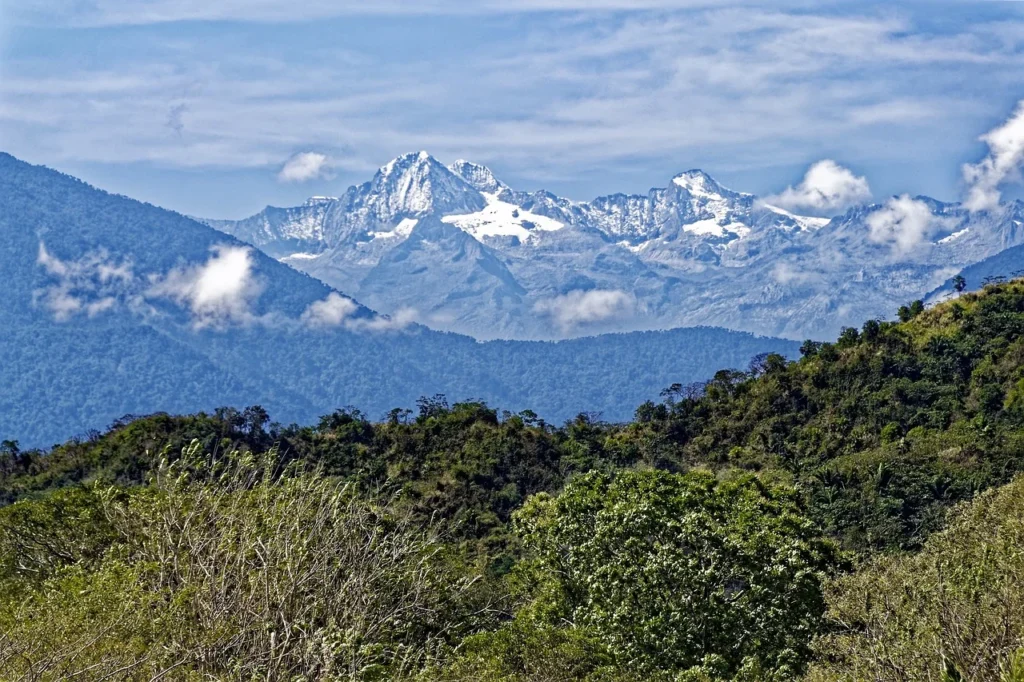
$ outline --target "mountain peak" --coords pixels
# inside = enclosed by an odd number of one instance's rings
[[[337,201],[337,197],[325,196],[311,196],[305,201],[305,206],[318,206],[329,203]]]
[[[425,166],[439,166],[443,168],[443,165],[433,157],[426,151],[420,151],[400,155],[383,166],[378,170],[379,174],[387,177],[397,171],[402,172],[414,168]]]
[[[508,187],[498,179],[488,167],[461,159],[448,166],[449,170],[453,172],[479,191],[491,193],[498,192]]]
[[[699,169],[691,169],[676,175],[673,179],[673,184],[684,189],[693,196],[698,198],[703,197],[744,196],[744,195],[725,188],[707,173]]]
[[[383,204],[379,217],[386,222],[398,217],[416,217],[436,211],[447,212],[473,212],[483,207],[486,203],[476,188],[425,151],[419,151],[399,156],[380,169],[367,191]]]

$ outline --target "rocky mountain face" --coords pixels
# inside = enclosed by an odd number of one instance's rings
[[[581,203],[543,191],[525,192],[509,188],[486,167],[463,160],[446,167],[424,152],[402,156],[381,168],[370,182],[352,188],[338,199],[316,198],[297,208],[271,208],[242,221],[209,221],[210,225],[254,245],[270,255],[386,313],[407,310],[426,325],[479,338],[554,339],[617,331],[709,325],[795,339],[831,339],[842,327],[874,317],[888,317],[900,305],[933,291],[962,269],[1024,242],[1024,206],[1018,202],[981,214],[925,197],[896,197],[881,204],[861,206],[833,218],[796,215],[747,194],[724,188],[702,170],[688,170],[644,195],[616,194]]]

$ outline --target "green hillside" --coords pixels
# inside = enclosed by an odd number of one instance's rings
[[[1024,281],[1013,280],[929,309],[915,303],[899,311],[900,322],[870,322],[829,344],[805,343],[799,361],[760,355],[746,371],[723,370],[706,384],[668,387],[661,403],[645,402],[628,424],[609,424],[587,413],[556,426],[528,411],[512,414],[476,402],[450,403],[439,394],[373,422],[354,410],[335,411],[313,426],[275,425],[260,407],[181,417],[159,415],[118,422],[110,431],[41,452],[4,443],[0,463],[0,563],[6,599],[0,613],[0,670],[8,677],[97,679],[127,669],[124,679],[183,679],[650,680],[1024,680],[1024,593],[1020,495],[1024,426]]]

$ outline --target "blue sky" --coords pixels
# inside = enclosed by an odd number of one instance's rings
[[[426,149],[445,162],[465,158],[487,164],[505,181],[521,189],[543,188],[580,200],[615,191],[643,192],[683,170],[699,166],[733,188],[767,195],[797,182],[810,164],[827,157],[868,178],[875,198],[909,191],[952,201],[962,195],[960,167],[985,155],[978,136],[1005,121],[1024,94],[1024,2],[787,2],[672,0],[305,0],[25,0],[0,5],[0,148],[28,161],[50,165],[102,187],[194,215],[241,218],[268,204],[292,205],[313,194],[338,194],[399,153]],[[280,171],[289,158],[305,151],[324,155],[323,173],[307,182],[282,182]]]

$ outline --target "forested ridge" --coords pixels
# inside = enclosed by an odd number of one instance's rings
[[[312,426],[279,425],[259,406],[186,416],[125,417],[107,430],[43,451],[23,450],[11,439],[0,450],[0,679],[74,679],[643,680],[1024,680],[1024,387],[1024,281],[1014,280],[927,309],[918,302],[899,310],[899,322],[870,321],[829,343],[806,342],[796,362],[768,353],[741,370],[722,370],[705,384],[667,387],[660,401],[639,405],[630,423],[612,424],[585,413],[563,424],[547,424],[531,412],[508,413],[478,402],[450,403],[439,394],[373,422],[354,408],[337,409]]]

